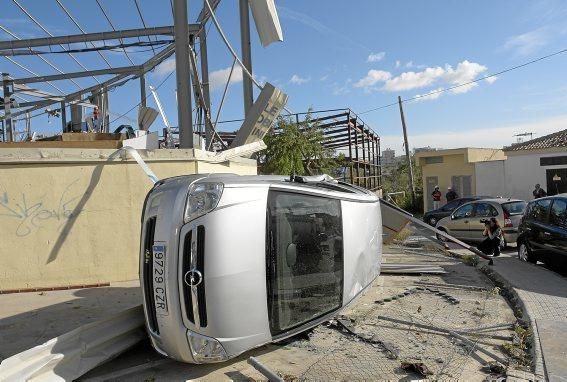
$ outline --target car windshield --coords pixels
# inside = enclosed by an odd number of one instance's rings
[[[502,204],[502,206],[503,210],[507,212],[510,215],[518,215],[523,214],[524,211],[527,205],[527,202],[523,201],[517,201],[515,202],[506,203]]]
[[[277,334],[307,322],[339,307],[342,301],[343,267],[343,247],[341,207],[339,200],[284,192],[270,191],[268,199],[268,268],[267,277],[269,317],[272,334]]]

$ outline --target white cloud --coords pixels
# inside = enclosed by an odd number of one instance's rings
[[[223,89],[228,79],[230,73],[231,67],[226,68],[217,70],[209,73],[209,86],[211,91],[214,91],[218,89]],[[230,81],[230,85],[241,82],[243,79],[243,75],[242,68],[237,64],[234,68]]]
[[[387,80],[383,88],[384,90],[391,91],[402,91],[425,87],[430,85],[441,77],[444,73],[444,69],[440,67],[432,68],[427,68],[420,72],[415,72],[411,71],[402,73],[398,76]]]
[[[368,62],[378,62],[384,59],[384,58],[386,54],[385,52],[380,52],[376,53],[372,53],[368,56],[367,61]]]
[[[167,75],[175,70],[176,66],[174,57],[172,57],[162,62],[161,64],[156,67],[153,73],[158,76],[161,77]]]
[[[398,59],[395,63],[395,68],[399,68],[401,65],[401,63]]]
[[[516,124],[505,124],[498,126],[479,126],[479,128],[472,128],[453,130],[442,128],[421,134],[410,134],[408,138],[411,148],[431,146],[437,148],[485,147],[492,148],[501,148],[509,145],[515,142],[513,135],[519,132],[530,131],[537,132],[538,137],[562,130],[567,126],[567,115],[561,115],[533,122],[527,122]],[[395,150],[400,155],[403,151],[403,138],[401,134],[396,135],[381,135],[381,147],[390,147]],[[489,141],[485,138],[489,136]]]
[[[394,77],[388,72],[373,70],[369,71],[366,77],[362,78],[353,85],[356,87],[363,87],[366,91],[381,90],[396,92],[406,91],[428,87],[437,84],[447,87],[459,86],[451,90],[452,93],[457,94],[465,93],[478,86],[478,83],[468,83],[481,76],[487,71],[487,67],[478,63],[472,62],[466,60],[457,64],[455,68],[448,64],[443,67],[429,67],[419,71],[408,71]],[[435,99],[439,97],[437,93],[429,95],[426,92],[427,97],[422,97],[422,99]],[[497,77],[492,77],[486,80],[490,83],[495,81]],[[377,85],[383,83],[381,87]]]
[[[408,68],[412,68],[414,65],[413,66],[413,61],[408,61],[410,62],[407,62],[405,66]]]
[[[499,77],[497,76],[492,76],[487,78],[484,80],[490,84],[494,83],[495,81],[499,79]]]
[[[369,70],[366,77],[361,79],[354,84],[354,87],[363,88],[370,90],[372,86],[373,86],[379,82],[383,82],[391,78],[391,73],[386,71],[378,70]]]
[[[510,37],[506,42],[504,46],[505,49],[512,50],[518,54],[524,56],[532,54],[540,48],[548,44],[550,37],[547,28],[543,27],[529,32],[514,36]]]
[[[290,82],[294,84],[301,85],[309,81],[311,79],[309,78],[303,78],[296,74],[293,74],[290,80]]]
[[[327,75],[323,75],[325,76],[320,77],[320,81],[325,81],[327,80],[329,76]]]
[[[414,97],[420,97],[415,100],[416,101],[435,100],[441,96],[443,88],[439,88],[424,94],[418,94]]]

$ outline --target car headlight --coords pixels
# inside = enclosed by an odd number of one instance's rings
[[[191,331],[187,331],[187,335],[194,360],[199,363],[219,362],[227,360],[229,358],[221,344],[216,340],[210,337],[200,335]]]
[[[213,210],[217,206],[223,191],[223,183],[198,183],[190,186],[188,198],[185,210],[184,219],[185,223],[186,223]]]

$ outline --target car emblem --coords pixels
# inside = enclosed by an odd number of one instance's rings
[[[195,269],[189,270],[191,271],[186,272],[184,276],[184,280],[185,284],[192,287],[196,287],[201,284],[202,280],[202,273]]]

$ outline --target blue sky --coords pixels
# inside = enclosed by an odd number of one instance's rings
[[[560,0],[527,1],[512,0],[486,1],[374,1],[276,0],[285,41],[262,48],[253,28],[253,72],[260,80],[271,82],[289,94],[289,108],[296,112],[314,109],[350,108],[359,113],[394,102],[398,95],[408,98],[490,74],[565,48],[567,3]],[[567,128],[567,53],[499,76],[495,79],[408,103],[405,107],[411,146],[461,147],[466,146],[500,147],[513,142],[515,133],[530,131],[538,136]],[[77,33],[77,29],[53,0],[17,0],[54,34]],[[397,106],[360,115],[383,138],[382,148],[391,147],[401,152],[401,130]],[[209,33],[209,64],[214,83],[213,110],[214,115],[232,59],[213,26]],[[23,38],[45,36],[44,32],[33,25],[11,0],[2,0],[0,24]],[[90,32],[106,30],[110,27],[93,0],[60,0],[68,7],[84,29]],[[100,0],[117,28],[133,28],[142,26],[132,0]],[[110,93],[111,112],[119,116],[139,102],[139,88],[136,80]],[[223,1],[216,13],[234,47],[239,50],[237,1]],[[172,19],[168,1],[140,0],[146,23],[155,26],[170,24]],[[220,120],[242,118],[242,90],[238,74],[231,88]],[[177,123],[174,74],[158,89],[170,121]],[[52,74],[54,70],[35,57],[17,57],[17,61],[40,74]],[[148,76],[147,84],[155,86],[162,82],[173,68],[172,61],[165,63]],[[81,68],[65,55],[48,55],[48,59],[66,71],[77,71]],[[35,119],[32,126],[39,131],[58,131],[59,121],[42,116]],[[95,52],[77,56],[90,69],[104,68],[104,63]],[[1,57],[0,70],[17,77],[30,75]],[[104,54],[114,67],[128,65],[127,59],[120,52],[109,52]],[[201,1],[189,0],[190,20],[196,18]],[[149,58],[151,52],[132,52],[130,56],[138,64]],[[67,80],[55,84],[66,92],[78,89]],[[135,110],[116,123],[133,123],[137,115]],[[221,129],[236,130],[237,124],[225,124]],[[80,85],[92,85],[93,79],[78,80]],[[162,121],[157,119],[152,129],[162,129]],[[0,31],[0,39],[8,39],[7,35]],[[55,91],[46,84],[44,90]]]

